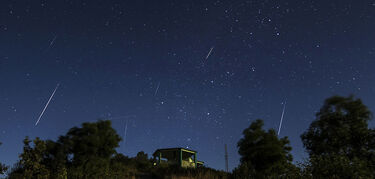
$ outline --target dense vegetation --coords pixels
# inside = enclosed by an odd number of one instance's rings
[[[3,174],[4,174],[4,173],[7,169],[7,168],[4,164],[0,163],[0,175]],[[1,141],[0,144],[1,146]]]
[[[327,99],[308,129],[301,136],[302,141],[309,155],[305,162],[296,165],[292,163],[291,147],[287,137],[279,138],[273,129],[263,130],[263,121],[259,119],[253,122],[248,128],[243,131],[243,137],[238,143],[238,151],[241,157],[239,166],[234,169],[232,173],[227,173],[204,167],[193,169],[186,169],[168,165],[153,166],[154,160],[141,150],[133,159],[115,152],[121,138],[111,126],[111,121],[100,121],[93,123],[83,123],[81,127],[74,127],[56,141],[47,140],[45,141],[38,138],[30,140],[27,136],[24,140],[24,146],[18,162],[10,169],[0,163],[0,175],[7,171],[7,178],[54,178],[58,179],[73,178],[172,178],[178,179],[189,178],[215,178],[219,179],[232,178],[245,179],[250,178],[375,178],[375,129],[368,129],[368,122],[371,118],[371,113],[359,98],[355,100],[353,96],[347,97],[334,96]]]

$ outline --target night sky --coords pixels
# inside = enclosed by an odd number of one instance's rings
[[[36,0],[0,0],[0,142],[0,161],[8,165],[15,164],[22,149],[25,136],[56,140],[59,135],[63,135],[71,128],[85,122],[93,122],[99,119],[111,119],[114,127],[123,138],[127,124],[126,140],[121,142],[117,151],[131,157],[142,150],[151,155],[157,148],[184,147],[198,151],[198,160],[204,161],[207,166],[218,169],[224,169],[224,144],[228,144],[229,168],[233,169],[240,162],[236,144],[242,136],[242,131],[258,118],[264,119],[266,128],[278,129],[283,107],[286,101],[285,115],[280,137],[289,136],[295,161],[301,161],[307,157],[299,137],[311,123],[325,98],[335,95],[347,96],[352,94],[362,99],[371,111],[375,110],[375,0],[235,0],[231,1],[191,0],[131,0],[62,0],[58,1]],[[37,127],[36,122],[57,84],[60,84]]]

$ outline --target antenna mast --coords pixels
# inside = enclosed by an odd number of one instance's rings
[[[227,148],[227,144],[225,144],[225,166],[226,172],[229,172],[228,165],[228,155]]]

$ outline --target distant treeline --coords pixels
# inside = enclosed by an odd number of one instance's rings
[[[239,165],[230,173],[205,167],[188,169],[162,163],[161,165],[154,166],[155,161],[144,152],[139,152],[136,157],[130,158],[116,152],[121,138],[111,126],[111,122],[107,120],[93,123],[83,123],[81,127],[72,127],[67,134],[59,137],[57,141],[35,139],[31,141],[27,136],[24,140],[23,152],[19,155],[19,160],[14,166],[10,167],[0,164],[0,174],[6,173],[6,178],[54,178],[58,179],[75,178],[156,178],[185,179],[189,178],[204,179],[228,179],[271,178],[375,178],[375,130],[368,128],[368,121],[372,119],[372,114],[360,99],[356,99],[352,96],[346,97],[334,96],[327,99],[308,129],[301,136],[303,144],[310,157],[303,162],[296,164],[292,163],[291,147],[288,137],[278,138],[276,131],[272,129],[263,130],[263,121],[259,119],[253,122],[243,132],[243,137],[238,143],[238,151],[241,157]]]

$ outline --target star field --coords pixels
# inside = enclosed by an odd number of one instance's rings
[[[186,147],[198,151],[198,159],[204,161],[207,166],[224,170],[224,144],[228,144],[229,166],[231,170],[240,162],[236,144],[242,136],[242,131],[258,118],[265,119],[265,127],[277,130],[284,103],[287,101],[281,136],[288,136],[291,142],[294,161],[302,161],[306,155],[299,137],[307,128],[326,98],[336,94],[346,96],[353,94],[363,100],[370,110],[375,111],[375,71],[375,1],[369,0],[352,1],[348,0],[284,0],[195,1],[181,0],[149,1],[144,0],[134,1],[63,0],[59,1],[4,0],[0,2],[0,139],[0,160],[9,165],[15,164],[22,149],[22,140],[27,136],[54,140],[74,126],[99,119],[111,119],[114,127],[122,137],[127,123],[126,141],[122,141],[117,151],[129,156],[135,156],[141,149],[150,155],[158,148],[175,147]],[[34,125],[57,83],[61,84],[38,125]]]

